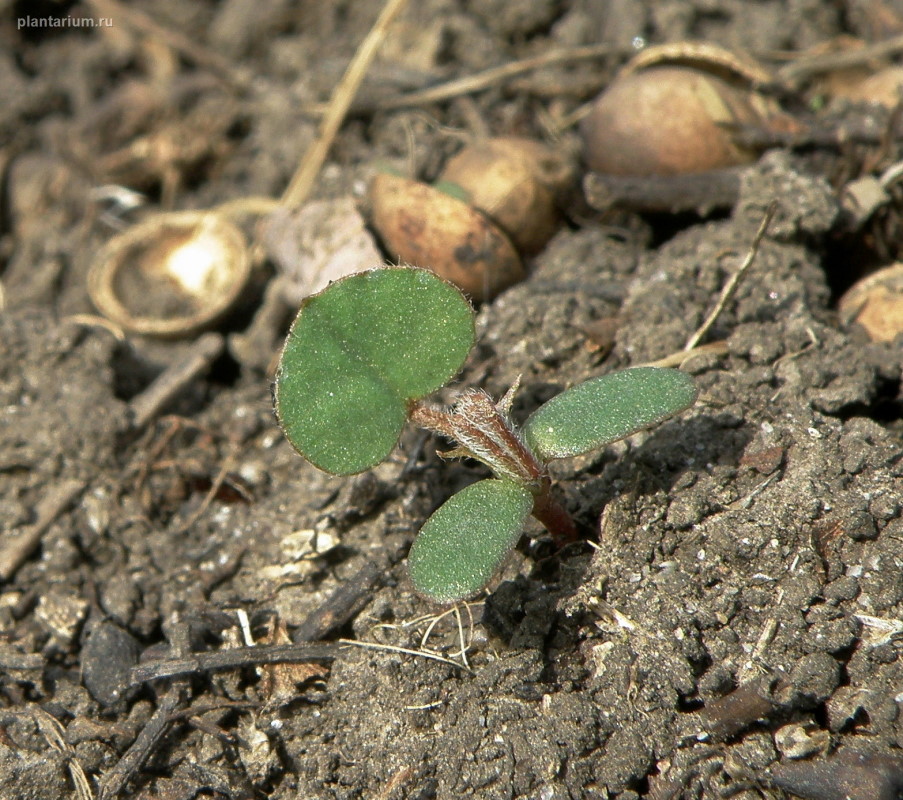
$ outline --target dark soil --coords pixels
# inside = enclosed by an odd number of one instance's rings
[[[455,387],[482,386],[498,398],[520,375],[519,420],[558,391],[588,377],[681,351],[749,249],[770,203],[778,208],[751,268],[705,340],[727,343],[684,362],[701,387],[700,402],[674,420],[594,454],[554,464],[553,475],[585,538],[557,552],[536,523],[484,596],[445,616],[410,590],[403,561],[416,530],[446,496],[485,475],[480,467],[433,456],[440,443],[407,431],[393,459],[362,477],[326,477],[295,454],[276,426],[269,394],[274,347],[246,332],[274,269],[266,263],[244,302],[202,347],[205,363],[164,404],[147,401],[163,372],[198,353],[198,341],[119,337],[96,316],[85,287],[88,268],[105,240],[172,198],[176,208],[204,208],[248,195],[279,196],[318,129],[311,105],[325,101],[380,10],[381,2],[140,2],[127,5],[230,63],[231,73],[171,47],[107,4],[0,2],[0,287],[0,800],[74,797],[213,798],[780,798],[903,798],[903,413],[901,341],[874,344],[860,327],[842,325],[834,308],[838,291],[900,248],[893,207],[861,229],[846,228],[838,197],[842,182],[901,160],[903,144],[891,135],[857,147],[768,150],[745,176],[737,203],[718,217],[594,213],[573,200],[568,223],[529,265],[530,277],[479,309],[479,343]],[[381,159],[432,177],[464,138],[484,133],[545,137],[549,125],[594,96],[632,52],[632,43],[702,39],[776,58],[844,34],[872,41],[903,30],[903,2],[656,2],[426,0],[407,8],[370,75],[316,185],[315,199],[357,196]],[[379,99],[560,47],[610,42],[611,55],[525,73],[472,95],[409,110],[380,111]],[[17,19],[66,14],[113,19],[105,29],[17,27]],[[894,130],[889,111],[849,107],[834,118]],[[614,350],[600,350],[586,330],[616,317]],[[250,646],[296,648],[288,663],[263,665]],[[125,210],[109,200],[115,185],[144,193],[144,206]]]

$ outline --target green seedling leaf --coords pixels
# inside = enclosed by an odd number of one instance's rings
[[[637,431],[660,422],[692,405],[697,396],[697,388],[691,377],[676,369],[638,367],[617,372],[587,381],[558,395],[535,411],[523,425],[523,433],[529,446],[540,459],[547,460],[582,454],[623,438]]]
[[[488,583],[506,555],[516,543],[533,506],[533,496],[525,487],[507,480],[487,479],[470,486],[453,496],[430,517],[416,538],[408,557],[410,575],[417,592],[439,602],[448,603],[465,598],[479,591]]]
[[[441,387],[459,371],[474,342],[473,309],[458,289],[427,270],[400,267],[379,269],[348,276],[304,300],[288,336],[280,359],[275,388],[276,413],[287,437],[300,454],[321,469],[334,474],[354,474],[382,462],[396,444],[406,419],[408,404]]]

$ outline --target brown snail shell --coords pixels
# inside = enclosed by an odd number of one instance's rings
[[[412,265],[430,269],[453,283],[479,301],[490,298],[524,277],[524,269],[514,246],[504,233],[485,216],[461,200],[426,184],[381,172],[374,177],[369,192],[373,225],[380,237],[389,257]]]

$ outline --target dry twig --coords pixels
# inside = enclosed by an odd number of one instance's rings
[[[599,211],[622,210],[630,211],[676,213],[691,211],[703,216],[710,214],[713,210],[734,207],[739,197],[742,177],[747,168],[730,167],[696,174],[668,176],[625,176],[590,173],[584,178],[584,192],[590,206]]]
[[[150,681],[189,675],[215,670],[242,668],[248,666],[295,662],[328,662],[334,660],[338,649],[333,643],[294,643],[292,644],[268,645],[231,648],[215,651],[189,654],[184,657],[168,658],[140,663],[130,670],[129,686],[136,686]]]
[[[643,366],[674,368],[682,366],[687,361],[696,356],[705,354],[718,355],[724,355],[728,352],[727,341],[720,340],[702,345],[698,345],[691,350],[680,350],[654,361],[644,363]]]
[[[35,523],[17,536],[4,541],[0,549],[0,581],[8,581],[39,545],[43,535],[55,520],[61,514],[79,497],[86,487],[84,481],[77,479],[59,481],[38,503]]]
[[[382,555],[367,559],[363,566],[351,578],[344,582],[292,632],[292,641],[299,643],[322,639],[331,632],[344,625],[361,610],[371,598],[373,590],[381,583],[388,567],[388,559]]]
[[[155,379],[151,385],[131,400],[129,404],[132,415],[132,425],[135,430],[142,429],[168,404],[191,383],[208,370],[212,364],[223,352],[225,345],[222,335],[215,333],[207,333],[196,341],[182,359],[169,367]]]
[[[173,684],[160,701],[153,715],[118,762],[104,775],[96,800],[110,800],[118,795],[131,777],[147,759],[168,730],[179,707],[184,703],[186,690],[181,681]]]

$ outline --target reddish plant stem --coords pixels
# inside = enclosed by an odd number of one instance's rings
[[[578,532],[575,524],[571,516],[563,506],[552,496],[550,481],[546,478],[541,485],[541,490],[534,498],[534,505],[531,513],[551,534],[554,544],[559,548],[578,540]]]
[[[409,412],[411,420],[420,426],[441,434],[458,442],[460,446],[443,455],[447,456],[473,457],[488,465],[498,477],[504,477],[522,484],[534,494],[533,516],[544,525],[551,535],[556,546],[560,547],[578,540],[577,528],[569,513],[551,494],[551,480],[544,473],[544,467],[510,427],[507,420],[483,393],[470,393],[459,400],[458,407],[450,412],[417,402],[411,405]]]

